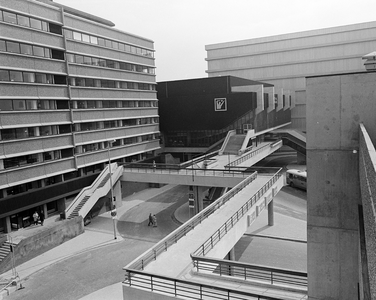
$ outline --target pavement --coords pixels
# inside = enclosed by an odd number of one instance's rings
[[[11,270],[0,275],[0,283],[11,279],[18,275],[17,282],[17,286],[9,288],[14,290],[18,288],[22,287],[22,279],[30,276],[40,270],[48,266],[63,260],[92,250],[99,247],[103,247],[111,244],[121,242],[123,239],[118,232],[114,231],[113,226],[109,226],[112,222],[112,218],[109,212],[99,215],[105,218],[97,218],[102,222],[107,222],[106,227],[96,223],[95,217],[90,225],[86,226],[84,233],[16,267],[17,275]],[[249,233],[263,234],[273,236],[283,236],[283,232],[290,232],[288,238],[300,240],[306,239],[306,236],[293,231],[294,226],[292,218],[275,218],[275,226],[269,227],[265,227],[261,220],[257,220],[250,228]],[[119,218],[132,208],[149,199],[174,187],[174,185],[167,185],[158,189],[148,189],[124,198],[122,206],[117,208]],[[104,300],[123,299],[122,288],[122,282],[118,283],[99,290],[78,300]],[[55,226],[56,222],[60,222],[58,216],[54,216],[46,219],[43,226],[39,225],[33,225],[29,227],[21,229],[10,234],[13,242],[17,242],[28,236],[33,235],[47,228]],[[188,203],[186,203],[174,211],[174,218],[182,224],[189,219],[189,214]],[[305,166],[297,165],[290,165],[289,169],[294,168],[305,169]],[[6,299],[7,291],[2,291],[0,294],[0,299]]]

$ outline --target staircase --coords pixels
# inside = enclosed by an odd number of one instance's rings
[[[76,217],[79,216],[79,212],[80,210],[84,205],[90,198],[90,196],[85,196],[75,208],[71,214],[67,217],[67,219],[71,219]]]
[[[228,142],[225,148],[223,153],[226,154],[233,154],[238,155],[239,151],[241,148],[246,135],[241,134],[237,134],[230,137]]]
[[[0,263],[8,256],[11,251],[10,250],[11,245],[15,246],[14,245],[14,244],[9,243],[11,242],[6,241],[5,242],[1,244],[0,249]]]

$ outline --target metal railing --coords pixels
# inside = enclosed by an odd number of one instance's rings
[[[156,260],[159,255],[167,250],[171,246],[176,243],[189,232],[193,229],[212,214],[244,188],[257,178],[257,171],[237,185],[228,192],[219,198],[206,208],[182,225],[159,242],[148,251],[128,265],[125,269],[143,270],[147,264],[154,260]]]
[[[276,300],[281,299],[268,296],[259,295],[252,293],[225,288],[189,281],[147,273],[135,270],[127,270],[126,279],[122,282],[130,287],[142,289],[175,297],[185,299],[193,299],[197,300],[208,299],[231,300]]]
[[[266,191],[270,189],[275,182],[282,176],[282,169],[279,169],[277,173],[262,187],[237,211],[205,242],[192,254],[198,256],[203,256],[209,252],[223,237],[235,225],[266,192]]]
[[[221,276],[229,276],[245,280],[255,280],[274,285],[287,285],[296,287],[307,288],[307,272],[301,272],[284,269],[279,269],[257,265],[253,265],[226,260],[195,256],[192,256],[193,264],[197,271],[209,272]]]
[[[240,164],[254,156],[265,150],[265,148],[269,148],[271,146],[268,144],[265,145],[258,148],[253,151],[252,151],[236,160],[233,161],[225,166],[225,168],[230,168],[228,167],[236,166]]]

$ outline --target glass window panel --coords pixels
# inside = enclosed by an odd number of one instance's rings
[[[10,79],[10,81],[18,82],[22,82],[23,81],[22,72],[16,71],[9,71]]]
[[[4,21],[7,22],[17,24],[16,14],[4,11],[3,14]]]
[[[44,52],[44,48],[42,47],[37,46],[33,46],[33,54],[36,56],[44,57],[45,53]]]
[[[5,129],[1,130],[1,136],[3,140],[7,140],[16,139],[16,133],[14,129]]]
[[[51,84],[55,83],[54,82],[54,78],[52,74],[46,74],[46,83]]]
[[[38,100],[38,107],[41,109],[49,109],[49,101],[47,100]]]
[[[0,51],[6,51],[6,44],[4,40],[0,40]]]
[[[99,65],[99,59],[97,58],[91,57],[91,64],[97,66],[95,65]]]
[[[119,50],[124,51],[125,49],[125,45],[121,43],[119,43],[118,47],[119,45]]]
[[[76,63],[83,64],[84,60],[82,55],[75,55],[75,59]]]
[[[0,21],[3,21],[3,17],[1,9],[0,12]]]
[[[19,43],[18,43],[7,41],[6,43],[7,47],[7,51],[10,52],[16,53],[20,53],[20,47]]]
[[[90,100],[88,100],[87,103],[87,108],[96,108],[96,101]]]
[[[45,31],[49,31],[48,27],[48,23],[44,21],[42,21],[42,30]]]
[[[86,64],[91,65],[92,63],[91,57],[85,56],[84,55],[83,63]]]
[[[30,82],[34,83],[35,81],[35,73],[27,72],[23,72],[23,76],[24,82]]]
[[[106,67],[106,60],[102,59],[99,59],[98,65],[102,67]]]
[[[76,78],[76,86],[85,86],[85,79],[83,78]]]
[[[50,49],[46,48],[44,48],[44,57],[49,58],[51,57]]]
[[[77,32],[73,32],[73,39],[78,40],[82,41],[81,40],[82,36],[81,33]]]
[[[119,49],[119,43],[114,41],[112,41],[112,48],[117,49]]]
[[[105,40],[102,38],[98,38],[98,44],[102,46],[105,46]]]
[[[74,54],[67,53],[66,55],[68,63],[69,62],[73,62],[74,63],[75,62],[75,58]]]
[[[36,73],[35,76],[35,82],[38,83],[47,83],[47,81],[46,74]]]
[[[9,71],[5,70],[0,70],[0,81],[9,81]]]
[[[19,25],[30,27],[29,17],[23,16],[21,15],[17,15],[17,20]]]
[[[9,111],[13,110],[12,100],[0,100],[0,109],[4,111]]]
[[[32,46],[27,44],[20,44],[20,50],[22,51],[19,51],[23,54],[32,55]]]
[[[26,105],[25,100],[13,100],[13,109],[16,110],[26,110]]]
[[[105,46],[111,48],[112,46],[112,41],[111,40],[107,40],[106,38],[105,42]]]
[[[66,37],[67,38],[72,39],[73,37],[73,31],[65,29],[64,30],[64,34]]]
[[[58,24],[50,23],[48,23],[49,28],[49,32],[57,34],[62,35],[62,26]]]
[[[42,30],[42,22],[39,20],[32,18],[30,18],[30,26],[33,28],[37,29]]]
[[[130,45],[125,44],[125,51],[127,52],[131,52]]]
[[[52,134],[52,130],[51,126],[41,126],[40,128],[40,132],[41,136],[53,135]]]
[[[28,132],[27,128],[17,128],[16,131],[16,135],[17,139],[27,138],[28,136]]]
[[[85,82],[85,86],[88,87],[93,87],[95,86],[94,81],[93,79],[87,78],[86,78]]]
[[[98,38],[94,36],[90,36],[90,42],[94,44],[98,44]]]
[[[90,41],[90,36],[86,34],[82,34],[82,41],[87,42],[89,43]]]
[[[29,110],[36,110],[37,108],[37,100],[26,100],[26,109]]]

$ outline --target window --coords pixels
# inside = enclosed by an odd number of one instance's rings
[[[22,72],[16,71],[9,71],[10,81],[15,82],[21,82],[23,81]]]
[[[106,38],[105,42],[105,46],[109,48],[113,47],[112,46],[112,44],[111,40],[107,40]]]
[[[76,78],[76,86],[85,86],[85,79],[83,78]]]
[[[0,70],[0,81],[9,81],[9,72],[6,70]]]
[[[75,62],[79,64],[82,64],[84,60],[82,55],[75,55]]]
[[[24,44],[20,44],[20,50],[22,51],[19,51],[23,54],[32,55],[32,46],[30,45]]]
[[[64,34],[66,37],[67,38],[72,39],[73,37],[73,32],[70,30],[64,29]]]
[[[96,108],[96,101],[90,100],[88,100],[87,103],[87,108]]]
[[[43,56],[45,56],[44,49],[43,47],[35,46],[33,46],[33,52],[35,56],[45,57]]]
[[[27,72],[23,72],[23,76],[24,82],[30,82],[34,83],[35,81],[35,73]]]
[[[82,37],[81,33],[77,32],[73,32],[73,39],[78,40],[80,40],[81,42]]]
[[[105,40],[102,38],[98,38],[98,44],[102,46],[105,46]]]
[[[35,82],[38,83],[47,83],[47,81],[46,74],[36,73],[35,76]]]
[[[26,110],[26,107],[25,100],[13,100],[13,109],[16,110]]]
[[[94,36],[90,36],[90,42],[93,44],[98,44],[98,38]]]
[[[21,15],[17,15],[17,20],[19,25],[30,27],[30,23],[29,18]]]
[[[0,40],[0,51],[6,51],[6,42],[4,40]]]
[[[86,78],[85,81],[85,86],[88,87],[94,87],[95,85],[94,80],[90,78]]]
[[[83,62],[85,64],[91,65],[92,64],[91,57],[85,56],[84,55]]]
[[[20,48],[19,43],[18,43],[7,41],[6,43],[7,47],[7,51],[10,52],[16,53],[20,53]]]
[[[64,84],[65,86],[66,82],[66,76],[60,75],[54,75],[54,83],[57,84]]]
[[[12,101],[13,100],[1,100],[0,103],[0,109],[3,111],[9,111],[13,110]]]
[[[30,18],[30,27],[37,29],[42,30],[42,22],[39,20],[32,18]]]
[[[37,108],[37,100],[26,100],[26,109],[29,110],[36,110]]]
[[[51,50],[51,55],[53,59],[64,60],[64,52],[60,50],[52,49]]]
[[[90,36],[86,34],[82,34],[82,41],[89,43],[90,43]]]
[[[67,53],[66,55],[68,63],[69,62],[75,63],[73,62],[75,62],[75,58],[74,54]]]
[[[16,139],[16,133],[14,129],[5,129],[1,130],[1,136],[2,140],[9,140]]]
[[[121,43],[119,43],[118,47],[119,45],[119,50],[124,51],[125,49],[125,45]]]
[[[16,138],[19,139],[28,138],[28,129],[26,128],[17,128],[16,131]]]
[[[4,21],[7,22],[15,24],[17,24],[16,14],[4,11],[3,14]]]
[[[62,29],[61,25],[56,24],[52,23],[49,23],[49,32],[57,34],[62,35]]]

